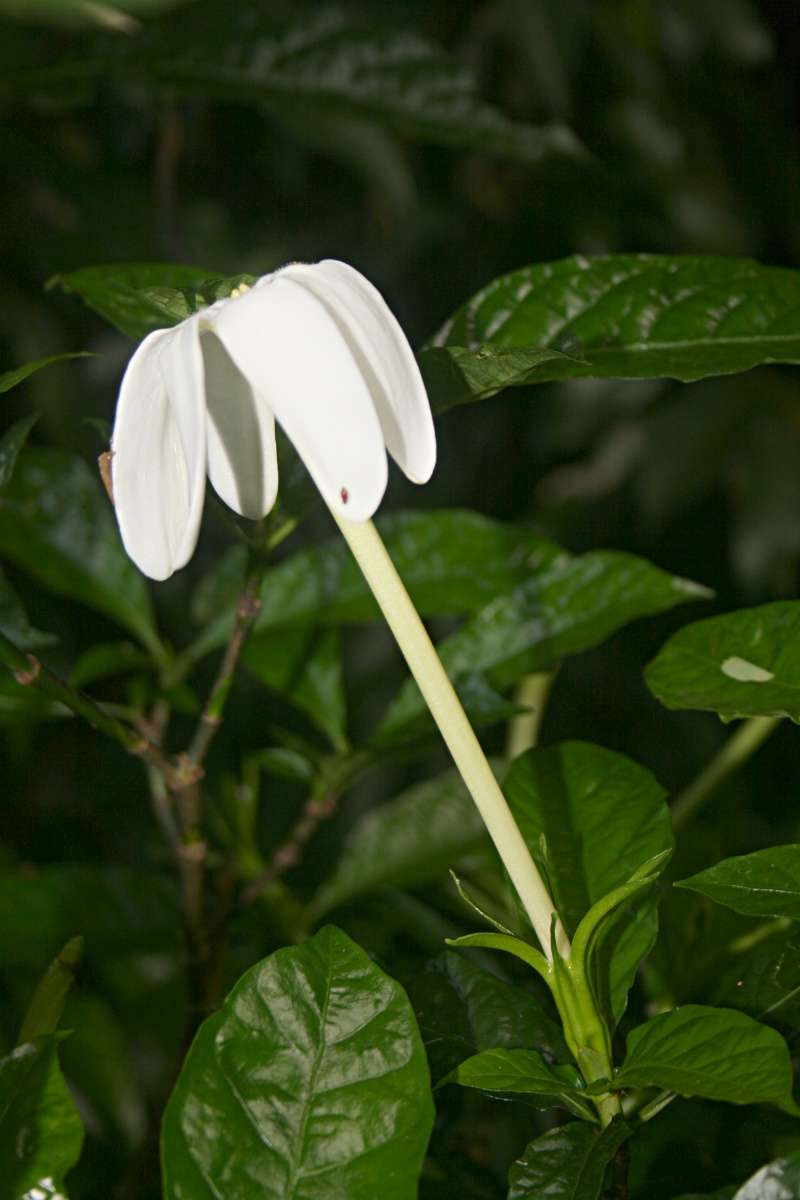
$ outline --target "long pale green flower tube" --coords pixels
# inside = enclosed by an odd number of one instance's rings
[[[334,517],[365,577],[404,656],[469,792],[475,803],[528,915],[547,959],[551,958],[551,923],[555,921],[557,947],[563,956],[569,955],[569,942],[553,903],[468,719],[419,616],[373,523],[345,519],[332,509]]]

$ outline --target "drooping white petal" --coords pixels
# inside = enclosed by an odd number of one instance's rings
[[[111,445],[113,455],[111,464],[115,509],[126,552],[146,575],[162,581],[187,562],[195,547],[201,517],[205,484],[206,447],[203,369],[195,317],[171,329],[156,331],[145,338],[132,357],[121,384]]]
[[[267,403],[295,446],[327,503],[342,515],[355,521],[371,518],[383,495],[388,477],[383,435],[361,364],[355,358],[345,337],[326,307],[303,285],[278,274],[262,278],[249,292],[224,304],[214,318],[214,331],[259,399]]]
[[[209,330],[200,334],[205,372],[207,418],[208,470],[211,483],[222,500],[242,516],[257,520],[268,513],[275,502],[278,486],[278,473],[273,415],[267,403],[255,394],[247,380],[240,372],[215,333]]]
[[[368,382],[389,453],[411,480],[422,484],[430,478],[436,462],[436,440],[429,402],[415,357],[401,327],[378,290],[359,272],[347,264],[332,259],[313,264],[293,264],[281,270],[277,275],[302,283],[325,305],[341,329]]]

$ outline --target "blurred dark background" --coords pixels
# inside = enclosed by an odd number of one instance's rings
[[[578,252],[642,251],[753,256],[771,264],[800,267],[800,7],[792,0],[400,0],[362,5],[195,0],[120,30],[53,20],[46,2],[37,21],[0,16],[0,371],[61,350],[91,350],[97,357],[53,367],[3,397],[3,427],[29,411],[41,413],[31,442],[66,447],[91,462],[103,448],[130,342],[47,281],[55,274],[106,262],[187,262],[221,275],[266,272],[291,259],[345,258],[381,288],[417,346],[468,296],[505,270]],[[795,594],[800,546],[800,385],[796,372],[773,369],[701,384],[585,382],[520,389],[441,417],[439,466],[423,493],[394,475],[386,506],[465,507],[537,528],[575,552],[599,546],[630,550],[716,589],[715,611]],[[141,792],[140,766],[75,722],[41,722],[10,695],[0,695],[4,864],[112,863],[133,866],[167,860]],[[727,735],[714,716],[665,713],[644,688],[640,671],[674,627],[713,609],[697,606],[638,624],[566,666],[553,693],[543,736],[587,738],[629,753],[650,766],[671,790],[685,782]],[[707,864],[716,853],[799,838],[792,731],[782,730],[698,822],[684,866]],[[108,1042],[109,1071],[137,1046],[137,1087],[94,1122],[97,1145],[137,1145],[148,1117],[138,1086],[160,1071],[152,1001],[160,986],[156,959],[129,982],[102,980],[80,1002]],[[348,103],[333,102],[324,88],[293,89],[292,58],[275,67],[275,38],[284,49],[314,43],[302,67],[311,74],[329,49],[334,76],[354,53],[366,73],[375,46],[423,46],[442,76],[410,118],[399,116],[392,89],[417,87],[414,72],[372,79],[369,103],[355,86]],[[35,625],[58,634],[47,660],[64,672],[91,643],[118,637],[109,621],[44,591],[11,564],[6,568]],[[518,127],[563,125],[585,150],[491,153],[453,131],[476,96]],[[199,550],[188,570],[153,592],[163,626],[176,645],[186,640],[188,596],[231,540],[217,510],[210,505]],[[401,670],[387,639],[378,631],[352,641],[348,667],[354,736],[375,720],[367,682]],[[237,752],[266,743],[271,712],[254,706],[244,681],[213,761],[219,775],[234,767]],[[309,891],[357,810],[398,785],[399,773],[346,802],[294,879],[300,891]],[[379,953],[408,966],[420,952],[413,939],[354,917],[352,928]],[[75,1195],[105,1195],[115,1172],[95,1150]],[[287,543],[285,553],[331,532],[320,516]],[[6,981],[9,1039],[27,980]],[[424,111],[440,87],[450,124]],[[237,967],[270,938],[248,934]],[[289,788],[275,802],[290,815],[295,798]],[[84,1091],[102,1096],[102,1085],[83,1080]],[[125,1071],[104,1083],[113,1094]],[[719,1131],[709,1116],[709,1146]]]

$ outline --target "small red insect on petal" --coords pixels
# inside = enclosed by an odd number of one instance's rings
[[[343,504],[347,504],[349,497],[349,493],[346,487],[342,487],[340,491],[340,498]]]

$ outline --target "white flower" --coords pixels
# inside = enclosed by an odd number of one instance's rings
[[[170,328],[149,333],[135,352],[122,380],[111,446],[115,509],[125,549],[145,575],[163,580],[187,562],[195,549],[202,511],[206,472],[219,496],[242,517],[260,518],[274,506],[278,485],[274,424],[276,418],[295,446],[329,507],[338,515],[356,521],[369,520],[381,501],[387,482],[386,449],[410,479],[424,483],[434,471],[436,448],[430,407],[417,364],[403,331],[378,291],[356,269],[333,259],[311,265],[291,264]]]

